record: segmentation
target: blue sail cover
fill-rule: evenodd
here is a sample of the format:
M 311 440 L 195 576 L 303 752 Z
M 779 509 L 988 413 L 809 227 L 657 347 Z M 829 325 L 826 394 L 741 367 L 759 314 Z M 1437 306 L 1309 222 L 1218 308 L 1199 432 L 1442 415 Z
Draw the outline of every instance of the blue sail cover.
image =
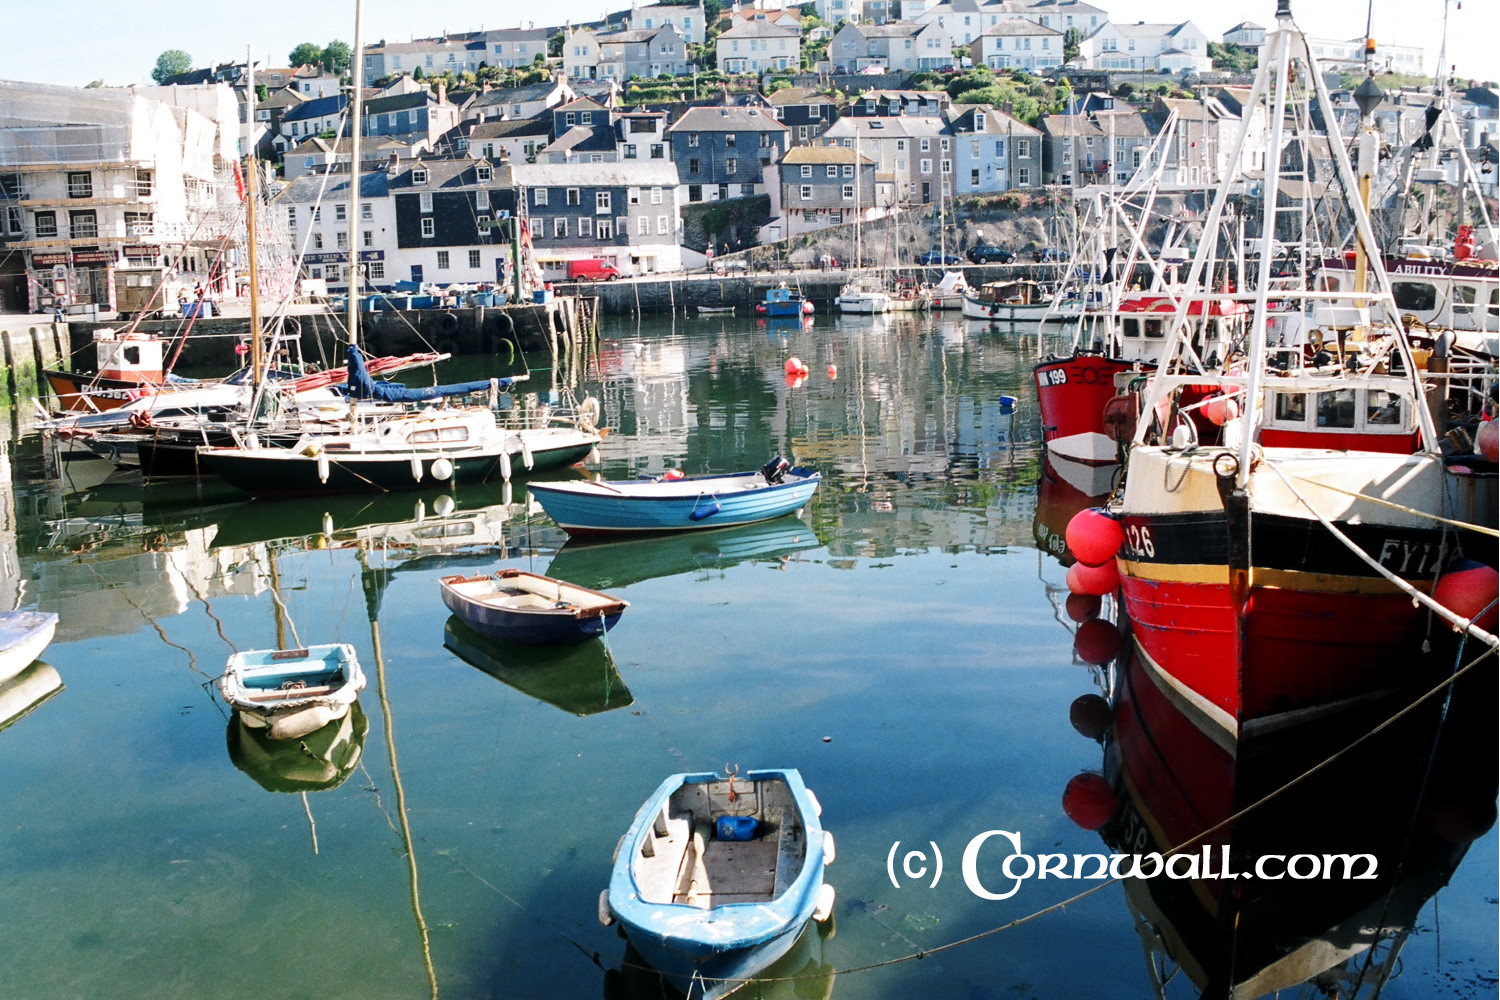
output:
M 412 388 L 395 383 L 373 380 L 368 371 L 361 352 L 357 346 L 350 345 L 348 349 L 348 392 L 355 399 L 373 399 L 386 402 L 414 402 L 489 390 L 492 379 L 422 388 Z M 509 388 L 513 383 L 513 378 L 495 379 L 500 388 Z

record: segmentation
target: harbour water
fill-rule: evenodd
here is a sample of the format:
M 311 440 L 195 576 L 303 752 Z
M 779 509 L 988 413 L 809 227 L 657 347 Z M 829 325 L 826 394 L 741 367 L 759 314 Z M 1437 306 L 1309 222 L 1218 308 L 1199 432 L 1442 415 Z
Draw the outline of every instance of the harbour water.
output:
M 1026 854 L 1107 854 L 1106 843 L 1063 813 L 1063 791 L 1075 774 L 1106 769 L 1106 750 L 1069 724 L 1074 699 L 1109 687 L 1108 673 L 1077 655 L 1056 540 L 1083 496 L 1046 478 L 1030 379 L 1037 335 L 949 316 L 831 317 L 779 326 L 728 317 L 609 323 L 582 376 L 612 430 L 601 449 L 604 476 L 755 469 L 776 453 L 822 472 L 823 486 L 801 518 L 676 538 L 589 545 L 569 543 L 516 484 L 325 501 L 250 501 L 216 486 L 150 486 L 75 468 L 64 485 L 46 483 L 38 439 L 11 441 L 13 603 L 59 612 L 63 623 L 45 658 L 63 689 L 0 732 L 0 903 L 9 937 L 0 959 L 0 996 L 23 998 L 567 998 L 654 994 L 596 913 L 615 845 L 639 803 L 670 772 L 784 766 L 800 768 L 837 840 L 835 933 L 813 934 L 746 996 L 1034 998 L 1157 996 L 1155 969 L 1186 963 L 1143 947 L 1139 898 L 1101 879 L 1008 879 L 989 848 L 964 872 L 965 848 L 990 830 L 1016 833 Z M 260 742 L 229 718 L 210 683 L 236 649 L 352 642 L 371 680 L 347 726 L 295 747 Z M 627 598 L 632 607 L 602 645 L 522 653 L 485 641 L 450 620 L 437 592 L 439 576 L 506 566 L 554 575 Z M 1421 907 L 1384 997 L 1493 997 L 1497 981 L 1496 832 L 1483 821 L 1449 884 Z M 1284 820 L 1317 831 L 1371 815 L 1335 795 Z M 1201 991 L 1182 973 L 1160 995 L 1197 997 Z M 463 358 L 451 370 L 479 378 L 486 359 Z M 800 382 L 784 373 L 793 355 L 810 371 Z

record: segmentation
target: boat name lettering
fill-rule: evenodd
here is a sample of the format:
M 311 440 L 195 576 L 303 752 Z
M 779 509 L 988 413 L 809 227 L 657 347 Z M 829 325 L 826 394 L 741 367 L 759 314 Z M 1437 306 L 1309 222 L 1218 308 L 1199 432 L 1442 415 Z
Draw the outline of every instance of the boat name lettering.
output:
M 1039 373 L 1038 382 L 1042 387 L 1062 385 L 1067 383 L 1068 379 L 1066 370 L 1062 368 L 1055 368 Z
M 1445 273 L 1444 267 L 1433 265 L 1411 264 L 1399 264 L 1392 269 L 1393 273 L 1411 275 L 1441 275 Z
M 1443 546 L 1435 546 L 1429 542 L 1412 543 L 1399 539 L 1386 538 L 1380 547 L 1379 563 L 1385 568 L 1402 575 L 1425 576 L 1434 572 L 1445 553 Z
M 1124 536 L 1124 549 L 1129 556 L 1140 558 L 1154 558 L 1156 554 L 1155 547 L 1150 528 L 1144 525 L 1130 524 L 1125 527 Z

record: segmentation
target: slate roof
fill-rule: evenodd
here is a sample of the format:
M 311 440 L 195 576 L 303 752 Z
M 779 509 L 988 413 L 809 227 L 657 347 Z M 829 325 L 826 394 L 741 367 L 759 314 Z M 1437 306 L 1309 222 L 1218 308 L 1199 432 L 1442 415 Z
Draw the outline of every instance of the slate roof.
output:
M 676 122 L 667 128 L 667 133 L 727 131 L 740 132 L 750 131 L 787 132 L 788 128 L 763 109 L 754 108 L 696 107 L 689 110 Z

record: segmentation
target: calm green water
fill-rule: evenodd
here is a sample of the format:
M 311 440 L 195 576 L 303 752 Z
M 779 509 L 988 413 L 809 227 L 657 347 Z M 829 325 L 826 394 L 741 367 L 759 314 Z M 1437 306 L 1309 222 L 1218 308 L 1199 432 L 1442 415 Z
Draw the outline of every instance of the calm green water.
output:
M 587 368 L 586 387 L 604 403 L 603 473 L 616 479 L 678 465 L 690 472 L 754 469 L 776 452 L 822 471 L 825 483 L 801 519 L 689 538 L 571 546 L 517 487 L 315 502 L 245 502 L 228 491 L 102 481 L 73 469 L 72 492 L 43 485 L 38 441 L 12 443 L 18 603 L 60 612 L 63 626 L 45 657 L 66 688 L 0 734 L 0 902 L 8 937 L 0 958 L 0 996 L 22 998 L 601 997 L 625 943 L 594 916 L 615 844 L 640 802 L 669 772 L 793 765 L 817 792 L 838 845 L 836 934 L 807 939 L 782 974 L 813 976 L 744 995 L 999 998 L 1146 997 L 1154 994 L 1129 904 L 1117 885 L 1026 924 L 917 961 L 895 961 L 1018 920 L 1094 883 L 1031 881 L 1008 900 L 978 899 L 959 873 L 964 844 L 989 829 L 1018 830 L 1030 851 L 1099 852 L 1101 841 L 1062 814 L 1061 792 L 1073 774 L 1102 767 L 1102 748 L 1069 726 L 1069 705 L 1103 677 L 1075 657 L 1060 588 L 1065 569 L 1032 538 L 1061 530 L 1077 499 L 1040 492 L 1040 435 L 1027 378 L 1035 340 L 952 319 L 819 319 L 812 328 L 769 329 L 739 319 L 613 324 Z M 244 740 L 209 684 L 233 650 L 334 640 L 354 643 L 371 679 L 349 731 L 296 754 Z M 610 588 L 632 604 L 604 647 L 518 658 L 450 627 L 436 579 L 511 565 Z M 1493 829 L 1472 847 L 1451 886 L 1426 907 L 1386 997 L 1493 996 L 1496 972 L 1496 841 Z M 944 855 L 938 886 L 886 873 L 894 842 Z M 782 364 L 795 354 L 812 370 L 804 385 L 789 387 Z M 451 374 L 476 378 L 486 359 L 462 359 Z M 1014 417 L 999 412 L 1004 394 L 1020 398 Z M 1181 975 L 1168 995 L 1198 995 Z

